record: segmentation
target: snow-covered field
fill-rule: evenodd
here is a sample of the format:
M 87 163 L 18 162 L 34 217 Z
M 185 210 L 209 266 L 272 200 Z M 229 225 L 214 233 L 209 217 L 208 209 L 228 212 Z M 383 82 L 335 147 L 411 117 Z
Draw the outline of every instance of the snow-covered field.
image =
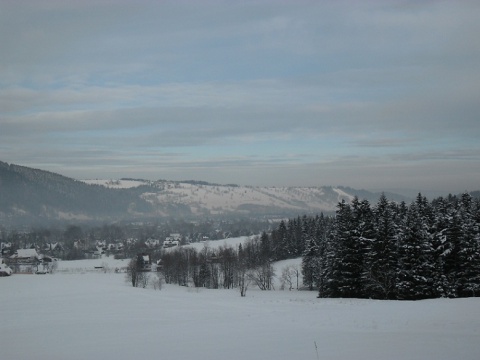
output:
M 133 288 L 125 282 L 125 275 L 109 272 L 57 273 L 47 275 L 14 275 L 0 280 L 0 359 L 26 359 L 71 360 L 100 359 L 104 360 L 139 359 L 206 359 L 210 360 L 299 359 L 436 359 L 480 359 L 480 299 L 442 299 L 412 302 L 357 300 L 353 299 L 318 299 L 315 292 L 301 291 L 264 291 L 249 289 L 243 299 L 237 290 L 213 290 L 164 285 L 161 291 L 150 289 Z M 62 268 L 68 268 L 68 262 L 62 262 Z
M 251 238 L 247 236 L 243 236 L 239 237 L 231 238 L 219 240 L 211 240 L 200 242 L 192 243 L 183 247 L 193 248 L 197 250 L 197 251 L 201 251 L 205 247 L 213 249 L 217 249 L 223 246 L 234 247 L 232 248 L 238 249 L 239 244 L 243 244 Z

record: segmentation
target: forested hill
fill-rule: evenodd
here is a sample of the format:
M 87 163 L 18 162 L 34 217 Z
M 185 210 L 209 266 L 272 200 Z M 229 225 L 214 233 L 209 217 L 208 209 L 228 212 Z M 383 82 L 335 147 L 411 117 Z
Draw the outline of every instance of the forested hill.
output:
M 100 218 L 134 216 L 139 214 L 151 212 L 151 206 L 138 195 L 147 190 L 141 187 L 127 190 L 117 189 L 109 189 L 102 186 L 91 185 L 51 172 L 0 162 L 0 221 L 8 223 L 27 223 L 53 219 L 76 220 L 91 220 Z
M 41 224 L 52 221 L 92 221 L 97 222 L 126 220 L 127 221 L 140 221 L 167 218 L 177 218 L 191 220 L 210 218 L 243 217 L 276 219 L 308 214 L 333 214 L 341 201 L 350 202 L 356 197 L 375 203 L 382 194 L 338 186 L 300 187 L 254 187 L 250 186 L 213 184 L 200 181 L 175 181 L 163 180 L 151 181 L 139 179 L 101 180 L 76 180 L 54 173 L 22 166 L 0 162 L 0 225 Z M 395 194 L 385 193 L 388 198 L 397 202 L 404 201 L 408 203 L 412 200 Z

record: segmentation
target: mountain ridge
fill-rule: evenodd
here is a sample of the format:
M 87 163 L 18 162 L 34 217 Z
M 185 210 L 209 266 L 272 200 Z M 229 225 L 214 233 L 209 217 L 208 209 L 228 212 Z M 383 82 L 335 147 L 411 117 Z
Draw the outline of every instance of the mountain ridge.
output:
M 77 180 L 51 172 L 3 162 L 0 161 L 0 224 L 31 223 L 41 223 L 49 221 L 132 221 L 142 219 L 177 218 L 190 219 L 233 216 L 264 218 L 282 217 L 324 212 L 329 213 L 334 212 L 339 201 L 350 201 L 355 196 L 372 202 L 377 201 L 381 193 L 377 193 L 338 186 L 300 187 L 267 187 L 245 186 L 234 184 L 222 185 L 196 180 L 175 181 L 163 180 L 152 181 L 135 178 L 124 178 L 117 180 Z M 400 195 L 388 193 L 387 198 L 395 201 L 410 200 Z

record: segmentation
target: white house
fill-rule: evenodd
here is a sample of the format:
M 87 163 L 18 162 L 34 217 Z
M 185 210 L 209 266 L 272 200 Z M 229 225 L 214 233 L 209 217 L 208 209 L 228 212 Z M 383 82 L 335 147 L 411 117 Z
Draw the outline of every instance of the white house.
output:
M 13 255 L 8 258 L 13 262 L 20 264 L 35 264 L 39 262 L 39 255 L 36 250 L 37 249 L 18 249 Z

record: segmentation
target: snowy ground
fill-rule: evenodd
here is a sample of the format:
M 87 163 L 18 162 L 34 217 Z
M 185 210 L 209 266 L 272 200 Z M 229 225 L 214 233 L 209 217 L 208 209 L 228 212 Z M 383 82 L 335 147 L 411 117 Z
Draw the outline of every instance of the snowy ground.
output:
M 208 290 L 166 285 L 160 290 L 133 288 L 125 282 L 124 274 L 87 272 L 83 273 L 58 272 L 50 275 L 14 275 L 0 280 L 0 359 L 38 359 L 42 360 L 87 359 L 117 360 L 126 359 L 176 359 L 241 360 L 292 359 L 436 359 L 480 359 L 480 299 L 443 299 L 413 302 L 357 300 L 351 299 L 316 299 L 316 292 L 300 291 L 264 291 L 249 289 L 243 299 L 237 290 Z
M 112 256 L 108 257 L 103 256 L 102 258 L 93 259 L 85 260 L 63 261 L 61 260 L 57 262 L 57 268 L 55 272 L 60 273 L 74 273 L 97 272 L 101 272 L 104 270 L 109 271 L 114 271 L 115 268 L 126 268 L 130 260 L 131 259 L 116 259 Z M 104 269 L 100 269 L 101 266 Z
M 232 248 L 238 249 L 238 247 L 241 243 L 243 245 L 251 237 L 245 236 L 240 236 L 242 237 L 231 238 L 219 240 L 211 240 L 193 243 L 192 243 L 183 247 L 193 248 L 200 252 L 205 246 L 211 249 L 217 249 L 223 246 L 234 247 Z M 174 249 L 173 247 L 169 249 Z

